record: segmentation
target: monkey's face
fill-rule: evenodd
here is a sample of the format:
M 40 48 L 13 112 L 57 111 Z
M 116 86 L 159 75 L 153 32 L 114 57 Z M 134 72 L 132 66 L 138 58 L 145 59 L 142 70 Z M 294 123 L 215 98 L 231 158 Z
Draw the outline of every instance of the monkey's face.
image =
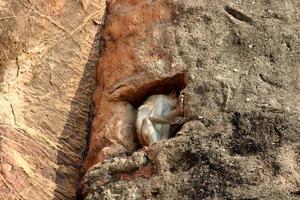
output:
M 174 108 L 177 106 L 178 102 L 178 100 L 176 96 L 175 97 L 169 96 L 168 100 L 171 107 Z

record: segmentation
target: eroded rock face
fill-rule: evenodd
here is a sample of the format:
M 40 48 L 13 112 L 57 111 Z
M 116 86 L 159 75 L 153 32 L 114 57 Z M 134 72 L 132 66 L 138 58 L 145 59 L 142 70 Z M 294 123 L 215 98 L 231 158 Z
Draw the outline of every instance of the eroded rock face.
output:
M 96 94 L 96 111 L 101 112 L 102 98 L 111 98 L 109 102 L 118 101 L 138 104 L 143 96 L 154 91 L 148 90 L 148 86 L 152 83 L 184 72 L 188 76 L 185 92 L 185 117 L 189 120 L 175 137 L 158 143 L 129 155 L 123 154 L 99 163 L 88 170 L 82 182 L 83 192 L 87 199 L 299 199 L 300 170 L 299 159 L 300 151 L 299 94 L 300 32 L 299 28 L 300 6 L 299 2 L 290 0 L 283 3 L 274 1 L 172 1 L 116 1 L 110 1 L 104 33 L 105 47 L 99 67 L 99 75 L 100 85 Z M 91 140 L 99 136 L 104 137 L 111 136 L 109 132 L 94 131 Z M 96 116 L 93 126 L 100 122 Z M 113 137 L 119 132 L 111 132 Z M 108 146 L 104 144 L 100 149 Z
M 103 20 L 105 5 L 104 1 L 90 1 L 85 10 L 79 1 L 65 0 L 34 0 L 6 1 L 0 0 L 0 88 L 0 199 L 75 199 L 76 191 L 80 176 L 80 169 L 83 159 L 83 155 L 86 150 L 86 140 L 88 132 L 90 98 L 95 89 L 96 65 L 99 59 L 100 41 L 100 25 L 95 23 Z
M 95 116 L 92 129 L 88 154 L 83 170 L 85 171 L 97 163 L 102 161 L 106 158 L 126 153 L 129 154 L 133 153 L 138 147 L 135 125 L 136 115 L 134 107 L 142 103 L 149 94 L 165 92 L 169 92 L 173 89 L 178 90 L 183 89 L 185 85 L 185 77 L 184 73 L 185 67 L 181 58 L 175 50 L 176 44 L 174 30 L 171 25 L 176 17 L 175 9 L 173 4 L 167 1 L 145 1 L 141 2 L 137 1 L 123 1 L 111 1 L 108 5 L 108 13 L 111 13 L 107 17 L 103 36 L 105 48 L 102 52 L 98 69 L 98 75 L 99 85 L 96 92 L 94 100 L 95 104 Z
M 87 158 L 85 162 L 84 169 L 88 168 L 99 162 L 101 162 L 105 159 L 119 154 L 130 153 L 136 150 L 137 144 L 135 140 L 135 124 L 136 112 L 134 108 L 127 102 L 109 102 L 109 100 L 103 96 L 99 102 L 99 106 L 102 110 L 94 117 L 91 137 L 89 145 L 89 152 Z

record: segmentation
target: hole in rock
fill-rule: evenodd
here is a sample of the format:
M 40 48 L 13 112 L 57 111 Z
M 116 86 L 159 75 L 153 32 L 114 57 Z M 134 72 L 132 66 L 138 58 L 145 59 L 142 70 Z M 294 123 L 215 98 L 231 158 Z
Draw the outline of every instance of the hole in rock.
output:
M 147 100 L 150 96 L 158 94 L 174 95 L 176 91 L 176 96 L 172 96 L 178 99 L 181 91 L 186 87 L 186 82 L 185 78 L 186 78 L 184 73 L 179 73 L 171 77 L 168 77 L 157 80 L 151 81 L 146 84 L 140 86 L 136 92 L 128 93 L 125 99 L 129 102 L 137 109 Z M 146 113 L 148 120 L 149 118 L 149 123 L 145 123 L 144 114 L 137 114 L 137 125 L 136 129 L 138 133 L 139 127 L 143 130 L 148 129 L 144 133 L 151 131 L 150 135 L 154 135 L 151 128 L 154 128 L 155 132 L 159 134 L 158 138 L 159 137 L 166 138 L 174 137 L 176 133 L 180 130 L 184 122 L 185 121 L 177 122 L 177 117 L 183 117 L 183 112 L 177 115 L 177 114 L 172 117 L 171 112 L 176 110 L 168 111 L 163 111 L 167 108 L 162 108 L 162 110 L 163 115 L 155 115 L 151 117 L 158 117 L 164 120 L 168 119 L 173 124 L 168 124 L 157 121 L 152 118 L 152 120 Z M 141 133 L 136 135 L 139 137 L 139 143 L 143 145 L 148 145 L 152 137 L 144 136 L 146 135 Z M 156 127 L 160 124 L 163 126 L 160 128 Z M 141 118 L 140 124 L 138 119 L 140 115 Z M 178 109 L 179 105 L 177 104 L 175 109 Z M 169 126 L 168 130 L 165 125 Z M 160 110 L 159 106 L 156 107 Z M 149 111 L 144 111 L 147 113 Z
M 157 94 L 169 94 L 173 91 L 176 91 L 177 96 L 179 95 L 180 91 L 184 89 L 186 86 L 186 76 L 184 72 L 182 72 L 170 77 L 160 78 L 162 79 L 150 81 L 147 83 L 142 85 L 135 90 L 129 91 L 122 95 L 122 99 L 127 101 L 132 104 L 135 108 L 138 108 L 149 96 Z

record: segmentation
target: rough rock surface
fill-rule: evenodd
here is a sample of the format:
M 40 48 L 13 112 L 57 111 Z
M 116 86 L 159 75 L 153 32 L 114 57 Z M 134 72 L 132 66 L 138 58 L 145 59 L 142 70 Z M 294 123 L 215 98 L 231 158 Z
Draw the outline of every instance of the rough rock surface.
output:
M 164 1 L 154 1 L 152 4 L 147 1 L 113 1 L 108 4 L 108 12 L 103 37 L 105 47 L 101 55 L 98 71 L 98 75 L 99 85 L 96 92 L 94 100 L 95 104 L 95 117 L 93 123 L 88 154 L 84 166 L 84 170 L 88 169 L 96 163 L 101 162 L 105 159 L 119 154 L 130 153 L 137 149 L 138 145 L 135 133 L 135 111 L 134 106 L 138 105 L 150 94 L 171 91 L 171 89 L 182 89 L 184 84 L 184 66 L 181 58 L 175 50 L 175 45 L 172 51 L 175 38 L 171 36 L 173 29 L 165 30 L 154 28 L 161 21 L 165 21 L 168 25 L 176 15 L 173 9 L 169 9 L 174 5 Z M 160 40 L 153 40 L 154 37 L 160 38 Z
M 92 0 L 83 2 L 70 0 L 0 0 L 0 122 L 0 199 L 70 199 L 75 198 L 77 186 L 79 182 L 79 172 L 83 159 L 83 155 L 86 150 L 86 140 L 89 131 L 87 125 L 89 120 L 90 98 L 95 88 L 96 66 L 99 60 L 100 40 L 99 33 L 105 10 L 105 1 Z
M 298 0 L 275 1 L 254 1 L 164 0 L 146 1 L 124 0 L 109 1 L 107 18 L 104 31 L 104 47 L 99 66 L 98 75 L 100 82 L 95 96 L 96 114 L 101 117 L 94 119 L 90 150 L 86 166 L 87 172 L 82 182 L 83 192 L 87 199 L 300 199 L 300 84 L 299 80 L 300 66 L 300 4 Z M 136 107 L 146 95 L 159 92 L 159 87 L 169 89 L 173 86 L 182 89 L 178 79 L 170 84 L 176 74 L 184 73 L 186 78 L 185 99 L 185 117 L 189 120 L 175 137 L 158 143 L 133 153 L 126 146 L 118 141 L 122 136 L 131 133 L 113 129 L 106 130 L 97 127 L 107 126 L 106 120 L 102 125 L 103 118 L 123 125 L 124 119 L 113 119 L 119 114 L 105 110 L 101 112 L 104 105 L 122 103 L 126 106 Z M 109 148 L 112 153 L 116 144 L 126 148 L 107 155 L 102 149 Z M 110 137 L 107 144 L 93 144 L 94 138 L 106 138 Z M 116 152 L 122 154 L 113 158 L 105 160 Z M 124 143 L 135 142 L 132 137 Z
M 82 181 L 82 191 L 87 199 L 300 199 L 300 30 L 300 2 L 296 0 L 273 1 L 267 0 L 256 1 L 202 0 L 108 0 L 107 17 L 102 35 L 104 43 L 97 74 L 95 67 L 99 58 L 101 24 L 104 19 L 105 2 L 100 0 L 73 1 L 69 0 L 0 0 L 0 199 L 74 199 L 80 176 L 80 169 L 87 143 L 90 103 L 90 98 L 96 85 L 95 80 L 96 75 L 99 81 L 94 98 L 95 108 L 88 153 L 83 170 L 88 170 Z M 185 87 L 185 116 L 188 121 L 174 138 L 140 149 L 134 130 L 135 108 L 149 95 L 156 93 L 167 93 L 173 89 L 180 91 Z

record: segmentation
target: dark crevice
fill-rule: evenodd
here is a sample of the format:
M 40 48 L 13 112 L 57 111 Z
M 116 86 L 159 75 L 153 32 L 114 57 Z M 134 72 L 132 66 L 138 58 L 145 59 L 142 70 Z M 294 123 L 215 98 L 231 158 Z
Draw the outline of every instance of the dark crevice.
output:
M 227 5 L 224 9 L 225 9 L 225 11 L 233 17 L 236 18 L 236 19 L 250 24 L 253 25 L 254 22 L 253 21 L 251 18 L 239 11 Z
M 54 199 L 60 196 L 64 196 L 64 198 L 70 198 L 72 194 L 68 194 L 69 196 L 61 190 L 64 188 L 76 187 L 76 193 L 74 198 L 77 200 L 84 200 L 80 187 L 80 183 L 81 179 L 84 174 L 81 170 L 82 164 L 87 153 L 89 137 L 91 130 L 91 126 L 93 118 L 93 113 L 94 105 L 92 99 L 93 94 L 96 87 L 96 73 L 101 49 L 103 48 L 103 43 L 101 35 L 104 26 L 99 26 L 94 37 L 87 62 L 84 67 L 84 71 L 78 87 L 72 101 L 67 121 L 60 138 L 59 137 L 59 142 L 61 145 L 61 150 L 58 151 L 57 160 L 57 164 L 60 166 L 73 166 L 78 173 L 77 185 L 74 185 L 73 180 L 68 177 L 71 176 L 63 170 L 57 169 L 55 177 L 57 186 L 54 192 Z M 81 163 L 76 163 L 65 153 L 70 150 L 68 148 L 68 141 L 65 140 L 66 135 L 70 135 L 70 133 L 77 134 L 86 134 L 85 140 L 81 143 L 85 143 L 84 147 L 81 151 Z M 80 116 L 78 116 L 78 110 L 80 106 L 77 105 L 82 103 L 80 102 L 85 102 L 84 107 L 88 107 L 88 117 L 86 121 L 86 127 L 84 133 L 77 128 L 74 122 L 81 121 Z M 83 100 L 83 97 L 87 99 Z
M 172 91 L 176 91 L 177 95 L 186 87 L 186 76 L 184 72 L 180 72 L 173 76 L 164 78 L 160 78 L 159 80 L 154 80 L 140 86 L 134 90 L 132 91 L 127 91 L 122 94 L 121 95 L 120 100 L 129 102 L 130 103 L 136 108 L 140 106 L 149 96 L 156 94 L 168 94 L 172 92 Z
M 275 78 L 271 78 L 263 74 L 259 74 L 260 79 L 266 83 L 271 85 L 275 87 L 282 88 L 283 86 L 279 81 L 274 79 Z
M 16 117 L 13 106 L 10 102 L 11 111 L 13 115 L 14 123 L 16 126 Z
M 293 194 L 295 196 L 300 196 L 300 190 L 296 191 L 290 193 Z
M 100 55 L 104 48 L 104 44 L 102 36 L 102 32 L 106 24 L 108 9 L 108 3 L 106 3 L 106 7 L 105 12 L 103 16 L 103 23 L 99 25 L 97 24 L 99 28 L 95 35 L 88 60 L 86 65 L 85 68 L 87 71 L 87 68 L 91 67 L 95 68 L 95 82 L 98 83 L 97 77 L 97 73 L 98 69 L 97 68 L 99 60 Z M 93 119 L 94 117 L 94 109 L 95 107 L 94 102 L 92 97 L 96 88 L 96 84 L 92 90 L 92 93 L 89 100 L 89 104 L 88 119 L 86 123 L 86 132 L 87 134 L 85 139 L 86 143 L 86 146 L 83 153 L 82 154 L 82 161 L 84 161 L 87 155 L 88 150 L 89 146 L 89 140 L 91 132 Z M 82 170 L 82 163 L 81 163 L 79 171 L 79 178 L 76 190 L 76 200 L 84 200 L 84 198 L 80 184 L 83 176 L 84 176 L 84 172 Z M 95 57 L 96 55 L 96 59 L 94 59 Z
M 4 81 L 5 68 L 3 62 L 2 64 L 0 59 L 0 92 L 2 92 L 2 84 Z
M 77 189 L 76 194 L 76 200 L 84 200 L 84 197 L 82 193 L 82 191 L 79 187 L 79 189 Z
M 285 41 L 285 43 L 287 47 L 289 50 L 290 51 L 292 51 L 292 49 L 290 41 Z
M 20 72 L 20 68 L 19 61 L 18 57 L 16 57 L 16 65 L 17 67 L 16 78 L 19 77 Z

